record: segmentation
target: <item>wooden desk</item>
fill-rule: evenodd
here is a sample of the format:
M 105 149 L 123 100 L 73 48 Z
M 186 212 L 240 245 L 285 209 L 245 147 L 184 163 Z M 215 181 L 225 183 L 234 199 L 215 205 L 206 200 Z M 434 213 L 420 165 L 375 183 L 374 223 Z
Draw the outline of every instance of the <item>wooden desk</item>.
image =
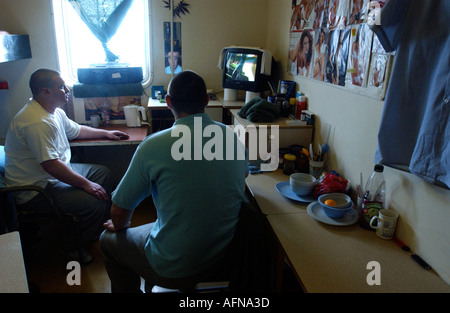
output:
M 119 130 L 128 134 L 130 138 L 121 140 L 100 139 L 78 140 L 70 141 L 70 144 L 72 152 L 72 158 L 71 162 L 78 163 L 85 163 L 100 164 L 109 168 L 112 176 L 112 180 L 114 184 L 118 183 L 125 173 L 137 147 L 146 137 L 148 133 L 149 127 L 145 125 L 141 127 L 131 128 L 126 126 L 126 124 L 110 124 L 105 126 L 101 126 L 101 128 L 109 130 Z
M 284 256 L 276 258 L 282 262 L 275 267 L 279 270 L 285 257 L 293 269 L 304 290 L 308 292 L 390 292 L 450 292 L 450 286 L 432 271 L 427 271 L 422 268 L 411 258 L 409 254 L 400 249 L 392 240 L 385 240 L 378 238 L 374 232 L 363 229 L 357 224 L 349 226 L 331 226 L 317 221 L 308 214 L 306 209 L 308 204 L 289 200 L 278 194 L 275 188 L 276 183 L 287 180 L 287 176 L 283 174 L 280 169 L 272 173 L 261 173 L 247 177 L 246 182 L 249 190 L 255 201 L 267 219 L 275 235 Z M 369 285 L 366 279 L 372 269 L 367 269 L 367 264 L 373 260 L 380 264 L 381 285 Z
M 157 132 L 157 131 L 171 127 L 173 125 L 174 119 L 172 112 L 168 108 L 166 103 L 161 103 L 159 100 L 150 98 L 148 102 L 149 118 L 152 124 L 151 128 L 151 133 Z M 214 120 L 221 122 L 223 121 L 223 115 L 222 111 L 223 109 L 222 105 L 219 101 L 215 100 L 210 100 L 206 108 L 205 107 L 205 112 Z
M 13 232 L 1 235 L 0 236 L 0 293 L 29 293 L 28 286 L 21 246 L 20 237 L 18 232 Z
M 99 127 L 108 130 L 117 130 L 122 131 L 128 134 L 129 138 L 118 141 L 107 139 L 92 139 L 74 140 L 70 141 L 70 147 L 85 146 L 95 146 L 118 145 L 138 145 L 147 136 L 148 132 L 148 127 L 144 125 L 140 127 L 131 128 L 133 127 L 127 127 L 126 124 L 110 124 Z

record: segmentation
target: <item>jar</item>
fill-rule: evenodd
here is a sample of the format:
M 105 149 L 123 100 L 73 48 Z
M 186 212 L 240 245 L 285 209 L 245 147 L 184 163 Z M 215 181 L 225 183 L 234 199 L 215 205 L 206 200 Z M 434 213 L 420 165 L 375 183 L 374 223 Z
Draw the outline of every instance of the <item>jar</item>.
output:
M 284 155 L 287 153 L 289 153 L 289 149 L 285 148 L 279 148 L 279 168 L 282 169 L 284 168 Z
M 305 155 L 302 153 L 301 153 L 297 163 L 298 165 L 298 172 L 303 173 L 308 173 L 308 175 L 310 171 L 309 166 L 309 158 Z
M 286 175 L 290 175 L 293 173 L 294 173 L 296 161 L 296 156 L 292 154 L 285 154 L 284 157 L 284 162 L 283 173 Z

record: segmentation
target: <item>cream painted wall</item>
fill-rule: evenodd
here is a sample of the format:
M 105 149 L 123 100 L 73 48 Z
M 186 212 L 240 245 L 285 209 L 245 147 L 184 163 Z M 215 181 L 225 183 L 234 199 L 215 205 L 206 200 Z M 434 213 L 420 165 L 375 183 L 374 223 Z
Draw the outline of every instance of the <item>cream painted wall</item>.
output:
M 228 0 L 224 1 L 210 0 L 188 0 L 190 14 L 175 18 L 175 22 L 181 22 L 183 69 L 189 69 L 198 72 L 205 80 L 208 88 L 212 88 L 216 91 L 223 90 L 221 72 L 217 67 L 219 58 L 222 48 L 231 45 L 239 45 L 261 47 L 265 46 L 266 32 L 267 0 Z M 155 46 L 154 54 L 155 62 L 155 74 L 154 85 L 162 85 L 167 86 L 171 76 L 164 74 L 163 53 L 163 21 L 169 21 L 170 16 L 167 9 L 163 8 L 162 1 L 152 1 L 153 5 L 154 35 L 153 42 Z
M 18 112 L 31 96 L 28 85 L 28 81 L 32 72 L 39 67 L 56 68 L 57 64 L 56 59 L 56 52 L 54 48 L 54 39 L 49 6 L 49 0 L 30 1 L 28 0 L 0 0 L 0 29 L 5 30 L 13 34 L 28 34 L 30 38 L 30 44 L 32 52 L 32 58 L 5 63 L 0 63 L 0 80 L 9 82 L 9 90 L 4 90 L 0 91 L 0 142 L 3 142 L 10 119 Z
M 308 109 L 317 114 L 317 123 L 315 127 L 315 141 L 325 142 L 328 126 L 332 126 L 329 141 L 331 154 L 327 164 L 328 169 L 334 169 L 341 173 L 352 182 L 354 188 L 359 182 L 359 176 L 361 171 L 365 182 L 373 170 L 374 162 L 374 156 L 377 146 L 377 135 L 383 107 L 383 102 L 351 92 L 342 87 L 300 77 L 293 77 L 287 71 L 287 65 L 289 30 L 291 11 L 291 0 L 268 0 L 267 37 L 267 49 L 271 50 L 274 56 L 281 65 L 280 71 L 283 79 L 296 80 L 298 88 L 308 96 Z M 446 282 L 450 284 L 450 233 L 447 226 L 450 221 L 450 191 L 429 184 L 414 175 L 385 167 L 385 175 L 387 186 L 387 195 L 389 207 L 399 213 L 400 217 L 396 235 L 408 245 L 416 253 L 429 263 Z M 377 238 L 374 233 L 374 240 L 382 240 Z
M 228 0 L 224 1 L 214 0 L 188 0 L 190 13 L 174 20 L 182 23 L 182 46 L 183 68 L 193 70 L 202 75 L 206 82 L 208 87 L 218 91 L 222 90 L 221 83 L 221 72 L 217 67 L 220 53 L 223 47 L 231 45 L 240 45 L 260 47 L 265 46 L 266 32 L 267 0 Z M 0 81 L 7 81 L 10 89 L 6 91 L 0 91 L 0 144 L 4 141 L 10 120 L 23 106 L 31 96 L 28 86 L 29 77 L 34 70 L 40 67 L 58 68 L 51 10 L 51 0 L 0 0 L 0 28 L 11 33 L 22 34 L 29 34 L 32 53 L 33 58 L 6 63 L 0 63 Z M 153 54 L 154 62 L 154 74 L 153 85 L 160 85 L 167 86 L 171 76 L 164 74 L 163 21 L 170 21 L 170 15 L 169 10 L 165 8 L 162 0 L 148 0 L 151 5 L 152 25 L 153 30 L 151 39 L 154 46 Z M 146 90 L 147 95 L 152 94 L 150 85 Z M 142 102 L 146 102 L 145 96 Z

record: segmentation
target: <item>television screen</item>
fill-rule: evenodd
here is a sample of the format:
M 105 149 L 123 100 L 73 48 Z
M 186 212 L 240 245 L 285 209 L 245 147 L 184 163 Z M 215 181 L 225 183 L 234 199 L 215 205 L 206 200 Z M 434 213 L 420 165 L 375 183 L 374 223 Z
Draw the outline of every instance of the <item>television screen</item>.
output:
M 226 74 L 227 78 L 240 81 L 247 81 L 254 82 L 256 79 L 256 70 L 258 58 L 258 55 L 250 53 L 237 53 L 231 52 L 227 55 L 226 66 Z
M 262 73 L 263 56 L 265 50 L 240 47 L 235 47 L 226 49 L 222 63 L 223 73 L 223 88 L 249 91 L 254 92 L 260 92 L 269 89 L 268 80 L 270 79 L 270 75 Z M 264 65 L 270 69 L 272 62 L 272 57 L 270 53 L 268 61 L 264 62 Z

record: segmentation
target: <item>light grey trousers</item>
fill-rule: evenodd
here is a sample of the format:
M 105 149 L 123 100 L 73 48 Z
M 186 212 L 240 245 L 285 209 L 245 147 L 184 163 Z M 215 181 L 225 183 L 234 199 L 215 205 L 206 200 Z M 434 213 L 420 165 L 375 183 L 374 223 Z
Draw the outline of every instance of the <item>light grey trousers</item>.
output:
M 150 223 L 141 226 L 129 228 L 118 232 L 104 231 L 100 237 L 100 248 L 104 257 L 105 267 L 111 281 L 111 291 L 123 293 L 141 292 L 140 285 L 140 278 L 143 277 L 150 288 L 155 285 L 172 289 L 183 289 L 188 290 L 197 282 L 215 279 L 217 273 L 221 273 L 222 262 L 213 265 L 194 276 L 183 278 L 166 278 L 159 275 L 154 271 L 145 254 L 144 248 L 151 231 L 154 223 Z

